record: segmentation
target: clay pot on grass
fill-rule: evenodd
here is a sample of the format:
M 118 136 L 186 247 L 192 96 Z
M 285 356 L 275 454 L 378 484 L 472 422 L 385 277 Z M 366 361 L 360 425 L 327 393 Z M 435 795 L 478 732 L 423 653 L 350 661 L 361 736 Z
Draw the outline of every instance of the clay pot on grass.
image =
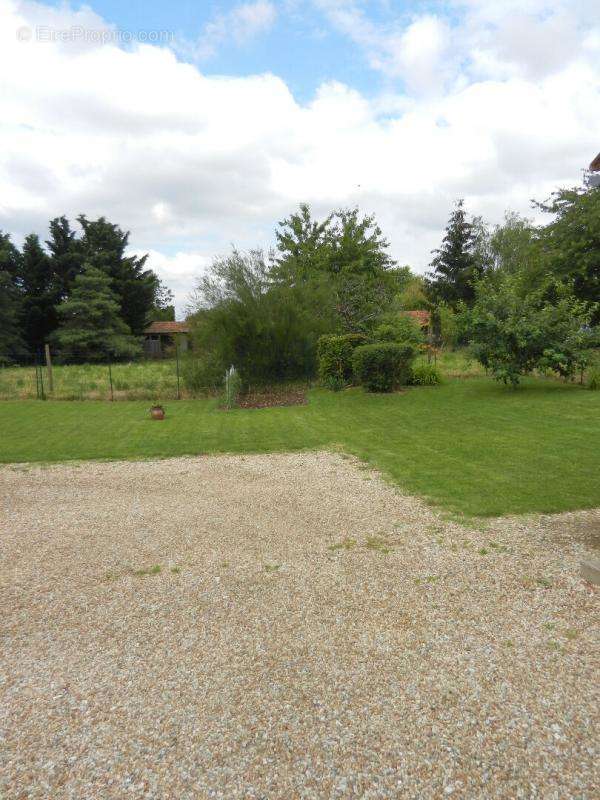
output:
M 153 420 L 163 420 L 165 417 L 165 412 L 164 408 L 160 405 L 156 405 L 150 408 L 150 415 Z

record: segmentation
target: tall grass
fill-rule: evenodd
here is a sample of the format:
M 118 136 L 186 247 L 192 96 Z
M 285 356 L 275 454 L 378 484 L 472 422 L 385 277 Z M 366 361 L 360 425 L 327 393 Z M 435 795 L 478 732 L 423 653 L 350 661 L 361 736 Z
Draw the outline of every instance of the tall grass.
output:
M 158 360 L 115 364 L 111 366 L 113 389 L 114 400 L 168 400 L 177 398 L 177 383 L 176 360 Z M 49 392 L 48 372 L 43 368 L 43 377 L 45 394 L 52 399 L 69 400 L 109 400 L 111 397 L 108 365 L 98 364 L 81 364 L 77 365 L 53 365 L 53 393 Z M 0 399 L 35 399 L 38 395 L 36 385 L 36 375 L 34 366 L 28 367 L 8 367 L 0 368 Z M 180 393 L 182 397 L 189 396 L 180 380 Z

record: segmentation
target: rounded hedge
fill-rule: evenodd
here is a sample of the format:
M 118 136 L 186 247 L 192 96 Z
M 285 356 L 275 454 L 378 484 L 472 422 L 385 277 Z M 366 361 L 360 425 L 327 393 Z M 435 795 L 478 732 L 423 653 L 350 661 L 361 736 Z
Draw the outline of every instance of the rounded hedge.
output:
M 389 392 L 398 386 L 407 384 L 410 380 L 412 363 L 416 355 L 416 349 L 411 343 L 379 342 L 357 347 L 354 351 L 352 363 L 355 379 L 369 391 L 374 392 Z
M 358 333 L 341 335 L 329 334 L 320 337 L 317 344 L 317 356 L 319 377 L 324 384 L 333 388 L 338 388 L 351 382 L 353 377 L 352 360 L 353 353 L 356 347 L 365 343 L 366 335 Z

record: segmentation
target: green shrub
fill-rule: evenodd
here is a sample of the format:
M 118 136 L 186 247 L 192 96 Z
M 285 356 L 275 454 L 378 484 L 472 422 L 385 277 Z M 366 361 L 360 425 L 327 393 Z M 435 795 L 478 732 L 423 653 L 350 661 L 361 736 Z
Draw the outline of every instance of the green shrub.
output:
M 317 344 L 317 356 L 319 377 L 324 385 L 334 390 L 339 390 L 346 384 L 351 382 L 353 377 L 352 358 L 355 348 L 366 343 L 366 335 L 358 333 L 339 335 L 329 334 L 320 337 Z
M 587 379 L 587 385 L 588 389 L 593 390 L 600 390 L 600 369 L 596 369 L 594 368 L 589 371 Z
M 425 342 L 425 337 L 418 323 L 412 318 L 403 314 L 386 314 L 379 318 L 379 324 L 373 329 L 372 340 L 375 342 L 387 342 L 408 343 L 418 346 Z
M 411 373 L 411 366 L 416 354 L 415 346 L 407 343 L 401 344 L 394 342 L 380 342 L 357 347 L 354 352 L 352 362 L 355 379 L 369 391 L 374 392 L 388 392 L 397 386 L 407 384 Z
M 411 385 L 431 386 L 440 384 L 442 380 L 440 371 L 438 369 L 435 365 L 427 363 L 423 363 L 412 366 L 410 381 Z
M 214 391 L 223 385 L 223 376 L 225 369 L 220 360 L 216 357 L 206 353 L 199 355 L 191 354 L 184 359 L 182 367 L 182 375 L 186 388 L 193 394 L 200 394 L 209 391 Z

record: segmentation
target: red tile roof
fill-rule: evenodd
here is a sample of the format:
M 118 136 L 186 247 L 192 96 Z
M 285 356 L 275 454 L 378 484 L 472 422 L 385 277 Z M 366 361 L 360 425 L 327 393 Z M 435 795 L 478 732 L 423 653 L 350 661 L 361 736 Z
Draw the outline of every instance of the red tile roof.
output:
M 589 167 L 590 171 L 600 171 L 600 153 L 595 157 L 597 158 L 594 158 Z
M 422 327 L 428 327 L 430 323 L 430 312 L 426 310 L 410 310 L 401 313 L 413 319 Z
M 187 322 L 167 321 L 154 321 L 144 331 L 145 334 L 165 334 L 188 333 L 190 329 Z

